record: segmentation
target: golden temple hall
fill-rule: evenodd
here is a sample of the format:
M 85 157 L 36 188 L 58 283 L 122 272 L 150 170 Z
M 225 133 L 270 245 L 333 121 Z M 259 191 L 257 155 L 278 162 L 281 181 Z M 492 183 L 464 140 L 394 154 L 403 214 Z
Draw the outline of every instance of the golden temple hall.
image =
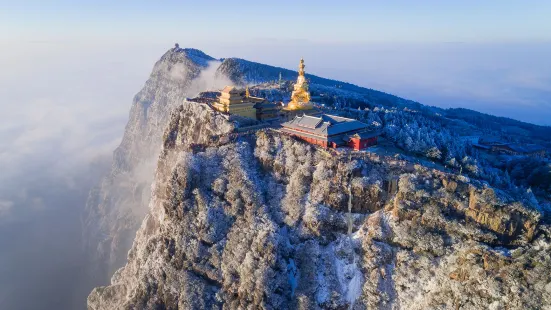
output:
M 221 91 L 221 95 L 218 97 L 218 101 L 212 104 L 213 108 L 221 112 L 238 115 L 254 119 L 263 120 L 268 120 L 280 117 L 279 116 L 279 106 L 269 102 L 263 98 L 250 96 L 248 87 L 244 90 L 231 86 L 227 86 Z
M 280 104 L 270 102 L 263 98 L 250 96 L 249 88 L 244 89 L 240 89 L 233 86 L 226 86 L 221 92 L 216 101 L 212 103 L 212 107 L 218 111 L 264 121 L 285 120 L 290 120 L 298 116 L 308 115 L 313 116 L 317 116 L 321 115 L 321 111 L 315 108 L 311 100 L 308 81 L 305 76 L 305 68 L 304 59 L 301 58 L 298 69 L 298 76 L 291 95 L 291 99 L 282 110 Z
M 257 102 L 265 100 L 261 98 L 256 98 L 247 96 L 248 88 L 244 93 L 242 89 L 238 89 L 232 86 L 226 86 L 221 92 L 217 102 L 213 103 L 213 107 L 218 111 L 232 114 L 236 114 L 242 116 L 251 118 L 256 119 L 256 110 L 254 106 Z

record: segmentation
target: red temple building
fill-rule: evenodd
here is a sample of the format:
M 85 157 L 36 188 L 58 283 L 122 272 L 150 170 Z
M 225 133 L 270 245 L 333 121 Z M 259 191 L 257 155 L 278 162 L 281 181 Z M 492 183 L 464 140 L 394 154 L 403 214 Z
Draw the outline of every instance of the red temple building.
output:
M 355 150 L 360 150 L 377 144 L 378 135 L 380 135 L 376 132 L 362 132 L 360 133 L 356 133 L 348 137 L 348 146 L 354 149 Z
M 376 144 L 378 134 L 368 130 L 368 125 L 357 120 L 331 115 L 324 114 L 318 117 L 306 115 L 296 117 L 290 121 L 281 124 L 283 128 L 280 131 L 289 134 L 307 142 L 325 147 L 335 148 L 341 146 L 348 146 L 357 150 L 363 149 Z

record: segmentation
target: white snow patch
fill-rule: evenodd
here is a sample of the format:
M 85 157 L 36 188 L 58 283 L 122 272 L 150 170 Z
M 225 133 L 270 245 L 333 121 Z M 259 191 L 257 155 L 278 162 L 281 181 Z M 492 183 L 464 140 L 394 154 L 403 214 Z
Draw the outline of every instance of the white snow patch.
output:
M 324 274 L 324 272 L 323 268 L 317 268 L 317 273 L 316 278 L 318 286 L 318 288 L 316 292 L 316 301 L 318 305 L 322 304 L 328 300 L 330 296 L 330 294 Z
M 358 256 L 352 248 L 351 251 L 351 255 L 353 255 L 353 259 L 352 263 L 349 263 L 349 257 L 339 257 L 335 254 L 335 267 L 336 265 L 338 279 L 341 287 L 341 290 L 351 308 L 353 307 L 354 303 L 362 293 L 363 279 L 363 275 L 358 265 Z M 354 242 L 351 242 L 352 247 Z M 355 235 L 359 232 L 357 232 L 353 235 Z
M 367 231 L 362 228 L 364 228 L 362 224 L 362 227 L 352 234 L 351 236 L 353 240 L 360 240 L 364 238 L 367 232 Z
M 501 247 L 497 246 L 499 247 L 494 247 L 493 250 L 497 253 L 501 255 L 506 257 L 511 258 L 512 256 L 511 250 L 507 249 L 508 248 Z
M 298 271 L 294 260 L 293 259 L 289 259 L 289 263 L 287 264 L 288 276 L 288 280 L 291 287 L 291 296 L 294 296 L 295 289 L 297 288 L 298 284 Z
M 352 265 L 349 265 L 349 270 L 352 275 L 352 279 L 348 283 L 346 294 L 347 301 L 350 303 L 350 309 L 354 303 L 362 293 L 362 274 L 358 267 L 357 262 L 357 255 L 354 254 L 354 261 Z

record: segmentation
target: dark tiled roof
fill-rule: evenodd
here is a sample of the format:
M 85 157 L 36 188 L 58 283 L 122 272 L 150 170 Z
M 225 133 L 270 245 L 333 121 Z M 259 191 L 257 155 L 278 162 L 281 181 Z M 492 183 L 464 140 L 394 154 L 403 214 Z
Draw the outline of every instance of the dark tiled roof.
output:
M 507 144 L 500 139 L 500 138 L 493 136 L 484 136 L 479 138 L 479 144 L 493 144 L 498 145 Z
M 221 92 L 225 92 L 228 93 L 234 90 L 236 88 L 233 86 L 225 86 L 222 90 Z
M 263 102 L 259 102 L 254 105 L 254 108 L 259 109 L 279 109 L 280 107 L 279 105 L 268 101 L 261 101 Z
M 310 129 L 314 129 L 322 122 L 321 118 L 305 115 L 301 117 L 296 117 L 292 122 L 296 120 L 295 124 L 300 127 L 304 127 Z
M 475 147 L 488 150 L 491 149 L 491 146 L 481 144 L 475 143 L 471 144 Z
M 260 103 L 267 102 L 267 100 L 263 98 L 250 96 L 249 97 L 245 97 L 244 96 L 243 101 L 249 102 L 253 102 Z
M 282 124 L 283 127 L 300 130 L 323 136 L 331 136 L 346 133 L 352 131 L 356 131 L 366 129 L 368 125 L 359 121 L 352 119 L 331 115 L 324 114 L 319 117 L 305 115 L 296 117 L 290 121 Z
M 508 147 L 512 150 L 519 153 L 530 153 L 539 152 L 545 150 L 545 148 L 541 146 L 537 145 L 529 145 L 513 144 L 509 144 Z
M 365 132 L 361 132 L 351 135 L 347 136 L 348 140 L 349 140 L 354 137 L 358 136 L 361 139 L 366 139 L 376 137 L 380 135 L 380 132 L 378 131 L 363 131 Z

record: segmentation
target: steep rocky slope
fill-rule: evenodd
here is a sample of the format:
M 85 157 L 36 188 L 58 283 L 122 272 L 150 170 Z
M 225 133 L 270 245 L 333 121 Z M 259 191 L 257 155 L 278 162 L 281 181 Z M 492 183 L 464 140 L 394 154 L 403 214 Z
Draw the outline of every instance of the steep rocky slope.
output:
M 186 98 L 208 89 L 220 89 L 233 83 L 242 84 L 276 80 L 282 71 L 285 79 L 295 80 L 297 72 L 234 58 L 227 58 L 221 62 L 197 49 L 181 48 L 177 46 L 166 52 L 154 66 L 150 76 L 142 89 L 134 98 L 129 115 L 129 120 L 121 143 L 114 153 L 111 171 L 90 193 L 85 212 L 83 216 L 85 249 L 90 259 L 91 273 L 99 283 L 104 282 L 126 261 L 126 256 L 139 225 L 147 211 L 155 167 L 162 140 L 162 134 L 169 120 L 170 112 Z M 309 75 L 312 82 L 312 89 L 328 87 L 339 83 L 344 89 L 332 89 L 331 92 L 342 97 L 353 97 L 359 100 L 387 103 L 394 99 L 395 103 L 408 101 L 390 95 L 353 85 Z M 289 91 L 278 91 L 275 97 L 288 96 Z
M 164 134 L 148 213 L 142 223 L 129 253 L 127 265 L 116 272 L 109 286 L 95 288 L 88 298 L 88 309 L 446 309 L 534 309 L 551 307 L 551 228 L 540 220 L 541 214 L 527 202 L 458 175 L 448 174 L 400 160 L 362 153 L 338 154 L 320 149 L 269 130 L 237 137 L 230 134 L 236 125 L 203 104 L 184 102 L 172 115 Z
M 83 218 L 85 247 L 90 259 L 91 273 L 95 275 L 99 281 L 104 281 L 118 268 L 124 264 L 126 255 L 141 221 L 146 214 L 155 167 L 161 144 L 162 133 L 167 123 L 171 111 L 187 96 L 194 96 L 204 85 L 198 82 L 201 78 L 201 74 L 215 59 L 198 50 L 175 47 L 166 52 L 155 65 L 149 78 L 142 89 L 134 98 L 129 116 L 129 120 L 120 146 L 115 150 L 110 174 L 104 178 L 99 186 L 91 191 Z

